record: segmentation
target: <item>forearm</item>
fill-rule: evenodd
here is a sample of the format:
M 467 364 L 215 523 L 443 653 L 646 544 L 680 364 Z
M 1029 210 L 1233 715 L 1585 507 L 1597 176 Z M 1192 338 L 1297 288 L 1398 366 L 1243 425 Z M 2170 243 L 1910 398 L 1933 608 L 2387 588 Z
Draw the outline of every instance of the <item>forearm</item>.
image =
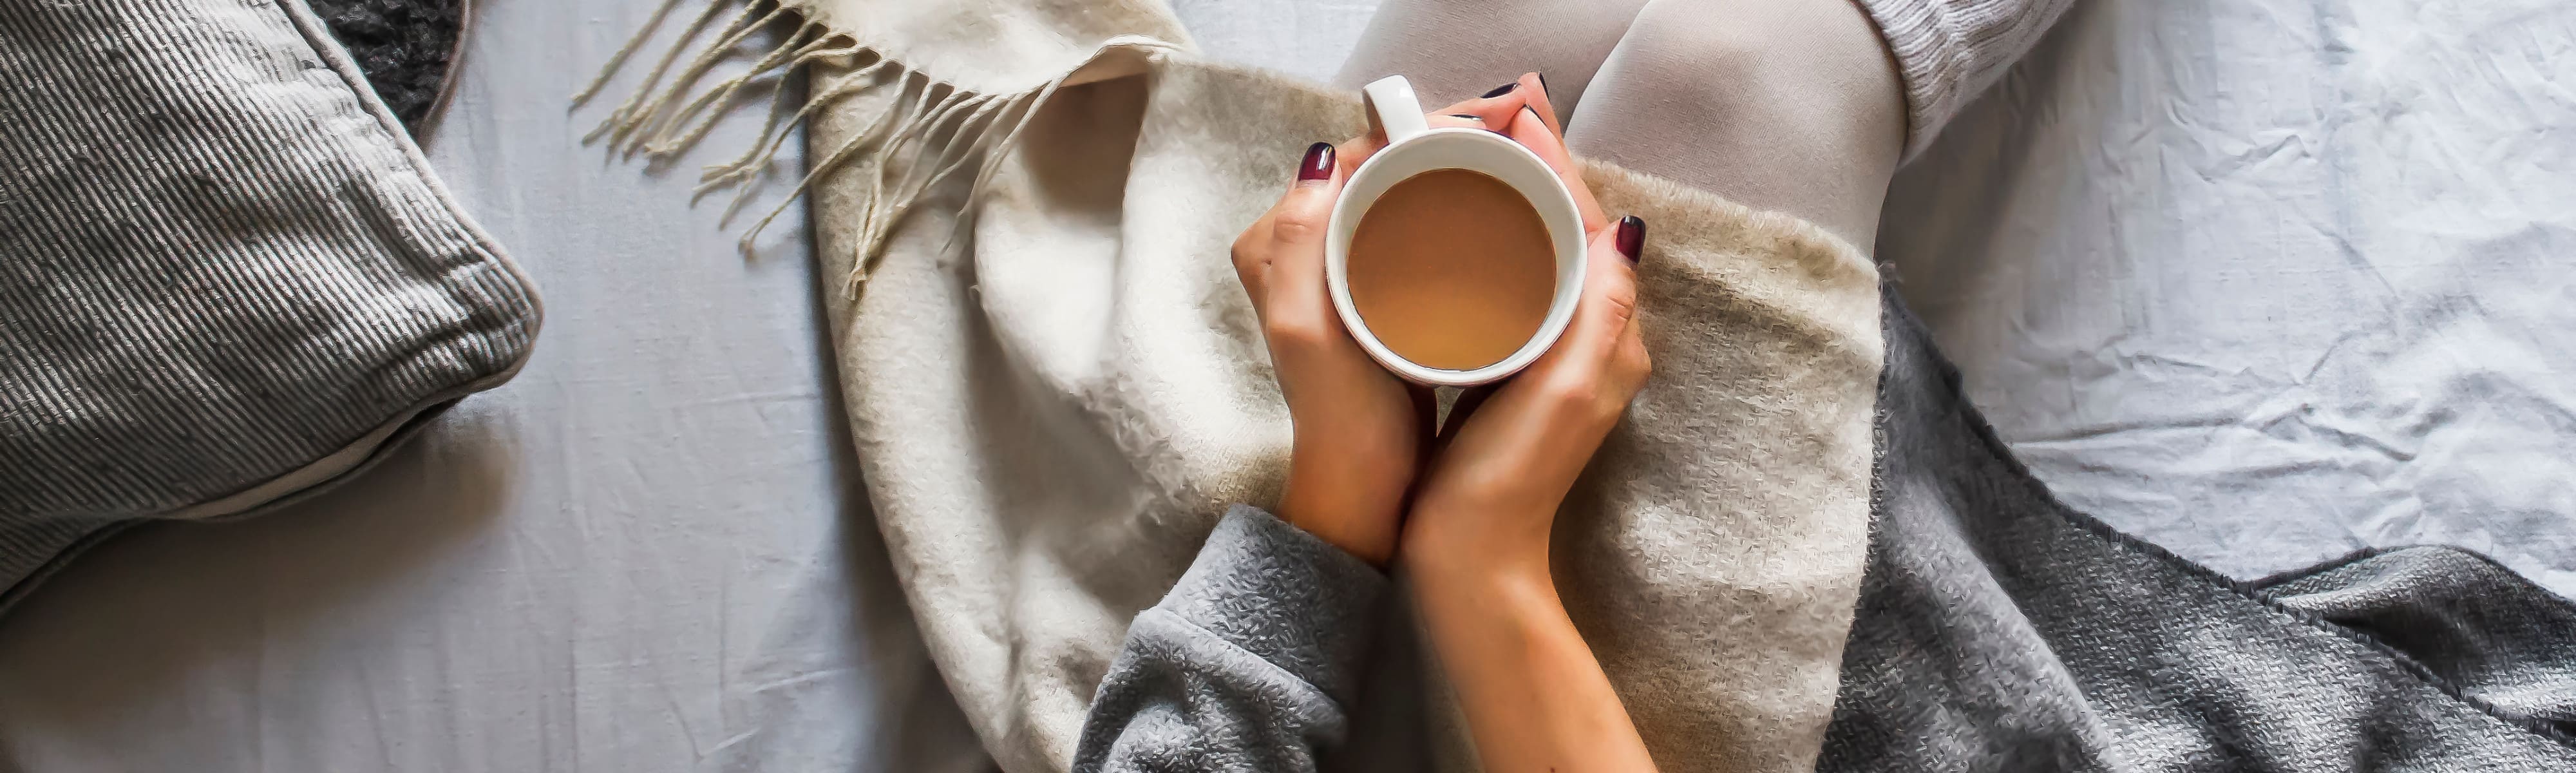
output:
M 1653 771 L 1653 763 L 1612 685 L 1564 609 L 1548 573 L 1543 538 L 1535 549 L 1503 550 L 1471 554 L 1478 566 L 1455 566 L 1433 561 L 1416 569 L 1414 587 L 1430 642 L 1458 697 L 1485 769 L 1492 772 Z
M 1296 441 L 1287 481 L 1278 510 L 1278 517 L 1374 566 L 1385 567 L 1396 551 L 1402 499 L 1411 475 L 1389 476 L 1379 459 L 1410 458 L 1415 449 L 1408 447 L 1390 449 L 1366 446 L 1372 438 L 1319 437 L 1303 433 Z

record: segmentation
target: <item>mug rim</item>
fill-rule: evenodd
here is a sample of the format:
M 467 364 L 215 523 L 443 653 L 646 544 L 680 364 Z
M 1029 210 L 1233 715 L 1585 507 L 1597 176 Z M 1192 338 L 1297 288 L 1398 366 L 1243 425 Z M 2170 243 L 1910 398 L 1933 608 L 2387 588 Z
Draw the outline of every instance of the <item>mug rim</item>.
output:
M 1346 330 L 1372 359 L 1407 381 L 1435 386 L 1467 387 L 1496 382 L 1525 368 L 1560 340 L 1581 297 L 1589 255 L 1588 241 L 1581 233 L 1581 214 L 1563 180 L 1532 150 L 1507 137 L 1481 128 L 1435 127 L 1382 148 L 1350 174 L 1335 200 L 1326 231 L 1327 291 Z M 1549 184 L 1537 195 L 1498 175 L 1493 175 L 1531 203 L 1550 233 L 1550 250 L 1556 261 L 1557 280 L 1547 315 L 1536 332 L 1509 355 L 1489 365 L 1469 370 L 1436 368 L 1413 362 L 1388 348 L 1361 319 L 1350 296 L 1347 275 L 1348 247 L 1366 207 L 1351 212 L 1355 199 L 1349 195 L 1355 184 L 1407 150 L 1437 138 L 1462 136 L 1509 148 L 1514 159 L 1542 173 Z M 1557 247 L 1555 230 L 1561 218 L 1575 229 L 1571 254 Z M 1405 178 L 1440 169 L 1463 169 L 1491 175 L 1490 164 L 1454 164 L 1431 167 L 1407 174 Z M 1385 193 L 1382 189 L 1366 203 L 1371 205 Z

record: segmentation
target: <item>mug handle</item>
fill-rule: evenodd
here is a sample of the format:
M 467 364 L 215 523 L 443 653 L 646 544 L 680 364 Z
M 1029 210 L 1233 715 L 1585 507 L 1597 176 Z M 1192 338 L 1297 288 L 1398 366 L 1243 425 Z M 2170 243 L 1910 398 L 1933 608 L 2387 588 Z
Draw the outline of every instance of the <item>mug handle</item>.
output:
M 1419 102 L 1408 80 L 1402 75 L 1393 75 L 1375 81 L 1363 87 L 1362 94 L 1371 120 L 1382 130 L 1389 146 L 1428 131 L 1428 126 Z

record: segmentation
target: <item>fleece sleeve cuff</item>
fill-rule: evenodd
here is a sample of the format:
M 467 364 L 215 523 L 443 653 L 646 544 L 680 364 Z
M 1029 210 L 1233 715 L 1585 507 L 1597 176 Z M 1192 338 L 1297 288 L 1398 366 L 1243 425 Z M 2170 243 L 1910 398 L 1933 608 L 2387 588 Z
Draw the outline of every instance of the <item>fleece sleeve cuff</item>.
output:
M 1257 508 L 1238 505 L 1224 516 L 1188 571 L 1157 607 L 1320 688 L 1347 704 L 1355 687 L 1358 666 L 1372 636 L 1376 609 L 1390 583 L 1384 574 L 1346 552 Z

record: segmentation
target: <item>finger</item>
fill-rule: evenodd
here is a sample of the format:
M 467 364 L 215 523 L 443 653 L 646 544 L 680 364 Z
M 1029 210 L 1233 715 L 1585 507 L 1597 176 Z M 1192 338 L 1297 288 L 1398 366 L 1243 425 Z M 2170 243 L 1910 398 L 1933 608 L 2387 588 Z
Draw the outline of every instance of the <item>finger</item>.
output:
M 1561 137 L 1564 133 L 1564 125 L 1558 113 L 1553 106 L 1553 97 L 1542 73 L 1532 72 L 1523 75 L 1512 84 L 1512 91 L 1522 95 L 1527 105 L 1538 114 L 1551 131 Z
M 1325 304 L 1324 242 L 1333 204 L 1344 178 L 1336 162 L 1338 150 L 1329 143 L 1318 142 L 1310 146 L 1300 163 L 1296 181 L 1266 217 L 1270 231 L 1266 245 L 1267 265 L 1263 282 L 1267 302 L 1274 306 L 1290 304 Z
M 1437 115 L 1474 116 L 1488 126 L 1497 130 L 1509 124 L 1517 112 L 1528 103 L 1524 95 L 1519 89 L 1493 96 L 1473 98 L 1454 103 L 1432 112 Z
M 1274 225 L 1282 206 L 1295 196 L 1298 189 L 1315 185 L 1320 177 L 1329 179 L 1335 151 L 1329 143 L 1318 142 L 1310 145 L 1300 157 L 1297 166 L 1291 173 L 1291 191 L 1246 229 L 1233 245 L 1232 256 L 1239 280 L 1250 297 L 1257 315 L 1266 317 L 1268 275 L 1271 261 L 1278 251 L 1272 247 L 1276 239 Z
M 1580 169 L 1554 128 L 1532 108 L 1525 107 L 1500 131 L 1531 150 L 1554 171 L 1574 198 L 1587 234 L 1595 234 L 1609 224 L 1609 220 L 1580 175 Z
M 1433 128 L 1457 126 L 1488 129 L 1498 133 L 1513 120 L 1514 111 L 1521 105 L 1517 97 L 1505 99 L 1474 100 L 1458 103 L 1425 115 L 1427 125 Z M 1339 144 L 1338 164 L 1340 173 L 1346 177 L 1386 144 L 1380 128 L 1372 126 L 1367 134 L 1346 140 Z
M 1466 118 L 1485 128 L 1499 132 L 1513 121 L 1516 113 L 1528 103 L 1528 90 L 1520 88 L 1517 82 L 1477 98 L 1457 102 L 1426 114 L 1432 126 L 1442 126 L 1442 117 Z M 1382 129 L 1373 122 L 1366 133 L 1341 143 L 1339 161 L 1342 173 L 1346 176 L 1387 144 Z M 1538 80 L 1534 74 L 1523 78 L 1534 82 Z
M 1644 328 L 1632 308 L 1618 341 L 1613 345 L 1613 370 L 1625 380 L 1624 386 L 1632 393 L 1641 386 L 1651 369 L 1651 358 L 1644 339 Z M 1645 221 L 1632 215 L 1622 218 L 1614 229 L 1613 246 L 1626 260 L 1628 270 L 1622 275 L 1628 284 L 1624 291 L 1632 301 L 1640 295 L 1637 268 L 1641 264 L 1646 232 Z
M 1616 351 L 1616 347 L 1633 320 L 1637 295 L 1631 250 L 1641 249 L 1644 231 L 1643 221 L 1632 216 L 1596 235 L 1590 243 L 1583 293 L 1569 326 L 1555 347 L 1532 366 L 1533 370 L 1572 368 L 1590 372 L 1602 367 Z
M 1499 134 L 1500 130 L 1493 127 L 1508 124 L 1509 114 L 1504 115 L 1503 123 L 1489 123 L 1485 116 L 1475 113 L 1457 113 L 1455 114 L 1427 114 L 1425 118 L 1427 125 L 1432 128 L 1463 127 L 1490 130 Z
M 1612 370 L 1623 379 L 1623 386 L 1632 393 L 1641 387 L 1651 371 L 1651 356 L 1644 338 L 1645 325 L 1633 320 L 1625 327 L 1620 339 L 1614 347 Z
M 1250 299 L 1257 318 L 1267 319 L 1267 280 L 1270 251 L 1267 246 L 1272 239 L 1269 214 L 1265 214 L 1239 237 L 1233 248 L 1232 259 L 1240 281 Z

